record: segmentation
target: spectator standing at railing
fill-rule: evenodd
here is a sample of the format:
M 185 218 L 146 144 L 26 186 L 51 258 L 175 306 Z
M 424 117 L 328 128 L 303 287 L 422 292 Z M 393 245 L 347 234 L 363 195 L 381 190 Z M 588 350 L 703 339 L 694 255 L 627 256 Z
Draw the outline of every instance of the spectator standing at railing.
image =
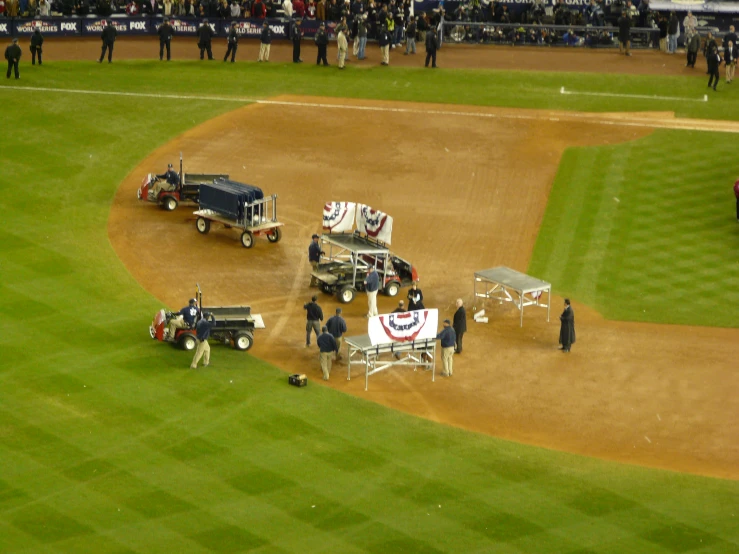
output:
M 320 0 L 316 6 L 316 19 L 319 21 L 326 21 L 326 0 Z
M 367 29 L 368 37 L 376 37 L 377 33 L 378 25 L 377 27 L 378 10 L 375 4 L 374 0 L 370 0 L 367 7 L 365 20 Z
M 697 28 L 698 24 L 697 18 L 693 15 L 691 11 L 688 11 L 686 16 L 683 21 L 683 25 L 685 36 L 685 41 L 686 46 L 691 36 L 697 32 Z
M 306 18 L 310 20 L 315 20 L 317 16 L 317 6 L 314 0 L 309 0 L 306 6 Z
M 677 42 L 680 32 L 680 25 L 677 16 L 674 11 L 670 13 L 670 18 L 668 22 L 668 54 L 674 54 L 677 49 Z
M 341 7 L 336 0 L 331 0 L 330 4 L 327 7 L 327 20 L 336 22 L 340 20 L 341 16 Z
M 303 0 L 294 0 L 293 5 L 293 16 L 302 20 L 305 15 L 305 5 Z
M 164 0 L 163 5 L 163 16 L 168 17 L 172 15 L 172 7 L 173 5 L 171 0 Z
M 641 0 L 639 4 L 637 9 L 639 13 L 638 26 L 641 27 L 649 27 L 649 17 L 650 11 L 649 0 Z
M 292 0 L 283 0 L 282 4 L 282 8 L 284 13 L 285 18 L 292 18 L 293 14 L 293 7 Z
M 6 5 L 5 0 L 0 0 L 0 18 L 5 17 Z
M 238 19 L 241 15 L 241 8 L 238 3 L 234 0 L 231 5 L 230 8 L 230 15 L 231 19 Z
M 630 42 L 631 18 L 629 14 L 625 9 L 618 21 L 619 33 L 619 52 L 627 56 L 631 56 L 630 49 Z
M 252 6 L 252 18 L 263 19 L 266 17 L 266 6 L 262 0 L 255 0 Z
M 39 15 L 43 17 L 46 17 L 50 16 L 51 8 L 50 2 L 46 0 L 40 0 L 39 5 Z
M 416 54 L 416 43 L 415 41 L 417 26 L 414 16 L 410 16 L 409 22 L 405 32 L 406 34 L 406 48 L 405 55 Z

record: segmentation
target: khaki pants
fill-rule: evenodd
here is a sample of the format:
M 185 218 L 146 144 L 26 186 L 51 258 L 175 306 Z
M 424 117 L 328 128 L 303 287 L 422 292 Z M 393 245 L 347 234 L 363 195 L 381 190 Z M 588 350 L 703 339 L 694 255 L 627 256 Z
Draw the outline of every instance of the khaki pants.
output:
M 316 286 L 318 285 L 318 281 L 312 274 L 310 284 L 311 287 Z M 318 266 L 318 262 L 312 261 L 310 263 L 312 268 L 312 272 L 318 271 L 317 270 Z
M 258 61 L 269 61 L 270 47 L 272 45 L 268 44 L 260 43 L 260 48 L 258 57 Z
M 184 320 L 183 316 L 179 316 L 170 320 L 167 330 L 170 338 L 174 339 L 176 330 L 179 329 L 185 329 L 189 328 Z
M 341 354 L 343 343 L 343 336 L 341 337 L 335 338 L 337 345 L 338 350 L 337 351 L 335 355 L 335 360 L 337 361 L 341 360 Z
M 367 294 L 368 302 L 368 310 L 369 308 L 368 315 L 370 317 L 376 316 L 378 315 L 376 299 L 377 297 L 378 291 L 369 292 L 368 290 Z
M 380 48 L 381 50 L 382 58 L 382 62 L 386 64 L 389 64 L 389 56 L 390 46 L 388 45 Z
M 329 380 L 329 377 L 332 365 L 332 360 L 333 352 L 320 352 L 320 362 L 321 368 L 323 375 L 323 380 Z
M 198 363 L 202 356 L 203 360 L 203 367 L 209 366 L 210 350 L 209 344 L 207 340 L 203 341 L 197 340 L 197 346 L 193 360 L 190 367 L 193 369 L 197 368 Z
M 620 42 L 619 40 L 619 51 L 620 53 L 628 55 L 630 52 L 630 41 Z
M 338 65 L 339 69 L 344 67 L 347 54 L 346 50 L 339 49 L 338 54 Z
M 659 43 L 659 47 L 660 51 L 665 52 L 667 51 L 667 39 L 665 38 L 660 38 Z
M 446 347 L 442 348 L 443 375 L 445 374 L 452 377 L 453 371 L 453 364 L 454 346 L 450 347 Z
M 359 37 L 355 37 L 353 41 L 353 54 L 356 58 L 357 57 L 359 50 Z
M 157 198 L 159 194 L 162 190 L 167 191 L 171 191 L 176 188 L 168 182 L 159 180 L 155 183 L 153 187 L 149 191 L 149 196 L 153 198 Z

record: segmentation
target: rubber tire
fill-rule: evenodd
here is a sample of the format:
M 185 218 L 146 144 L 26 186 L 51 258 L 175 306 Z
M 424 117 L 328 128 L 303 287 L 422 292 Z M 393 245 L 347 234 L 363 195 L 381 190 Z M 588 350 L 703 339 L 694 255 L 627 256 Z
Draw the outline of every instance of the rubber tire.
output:
M 174 196 L 168 195 L 164 195 L 160 200 L 160 205 L 163 210 L 168 211 L 173 211 L 177 208 L 178 204 L 177 200 Z
M 272 233 L 268 233 L 267 236 L 268 241 L 272 243 L 276 243 L 280 241 L 282 235 L 281 230 L 279 227 L 275 227 L 277 228 L 274 228 Z
M 177 345 L 183 350 L 188 351 L 194 351 L 197 345 L 197 341 L 195 336 L 189 333 L 184 333 L 179 337 Z
M 254 340 L 252 334 L 247 332 L 239 332 L 234 335 L 233 340 L 233 345 L 234 349 L 241 351 L 248 351 L 253 345 Z
M 202 234 L 207 234 L 210 229 L 210 221 L 202 217 L 198 217 L 196 221 L 196 227 L 198 231 Z
M 352 302 L 356 294 L 356 290 L 350 285 L 346 285 L 341 288 L 337 294 L 338 299 L 340 303 L 348 304 Z
M 242 233 L 241 238 L 241 243 L 243 247 L 248 249 L 253 247 L 254 243 L 254 235 L 249 231 L 247 230 Z
M 394 281 L 387 284 L 384 290 L 384 293 L 386 296 L 393 297 L 397 296 L 401 289 L 400 283 Z

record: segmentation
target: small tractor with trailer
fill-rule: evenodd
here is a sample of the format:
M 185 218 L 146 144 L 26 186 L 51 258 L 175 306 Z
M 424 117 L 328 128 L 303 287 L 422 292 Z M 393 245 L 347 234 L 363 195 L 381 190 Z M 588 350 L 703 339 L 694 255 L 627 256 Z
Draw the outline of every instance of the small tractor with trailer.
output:
M 190 202 L 195 204 L 199 204 L 200 185 L 207 183 L 211 183 L 217 179 L 228 179 L 230 175 L 224 174 L 183 173 L 183 163 L 182 156 L 180 156 L 180 164 L 179 181 L 173 190 L 169 191 L 165 190 L 161 190 L 155 198 L 149 194 L 159 180 L 156 174 L 151 173 L 145 176 L 140 186 L 137 191 L 137 199 L 144 200 L 158 204 L 161 208 L 167 211 L 172 211 L 176 209 L 181 202 Z
M 311 275 L 317 280 L 322 291 L 328 294 L 336 294 L 340 303 L 351 303 L 357 292 L 364 291 L 364 282 L 370 267 L 374 267 L 380 279 L 380 286 L 383 293 L 388 296 L 393 297 L 397 295 L 402 287 L 410 286 L 412 282 L 419 280 L 418 273 L 411 263 L 394 254 L 384 243 L 355 231 L 350 234 L 324 234 L 321 238 L 323 255 L 327 261 L 321 261 Z
M 197 289 L 198 307 L 198 321 L 204 312 L 210 312 L 215 318 L 215 323 L 210 334 L 211 339 L 226 345 L 231 345 L 234 349 L 244 351 L 248 350 L 252 347 L 254 340 L 254 330 L 266 328 L 260 314 L 252 314 L 250 306 L 202 307 L 202 294 L 198 285 Z M 177 329 L 173 337 L 165 337 L 165 330 L 172 319 L 179 315 L 161 308 L 156 314 L 149 330 L 152 339 L 172 343 L 186 351 L 191 351 L 195 349 L 197 344 L 195 327 L 183 329 Z
M 259 187 L 224 179 L 216 179 L 211 183 L 204 183 L 200 185 L 199 210 L 195 211 L 197 231 L 203 235 L 208 234 L 213 223 L 241 230 L 241 243 L 244 248 L 251 248 L 254 244 L 254 236 L 265 235 L 270 243 L 277 243 L 282 238 L 281 224 L 277 219 L 277 195 L 265 196 Z

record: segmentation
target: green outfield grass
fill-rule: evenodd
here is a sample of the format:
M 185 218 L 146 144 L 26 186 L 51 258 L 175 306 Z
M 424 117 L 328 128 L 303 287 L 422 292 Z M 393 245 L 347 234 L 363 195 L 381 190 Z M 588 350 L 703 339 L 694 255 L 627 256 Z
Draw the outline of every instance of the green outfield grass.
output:
M 119 182 L 148 152 L 191 127 L 236 106 L 228 102 L 101 96 L 12 91 L 0 88 L 4 137 L 0 152 L 1 266 L 0 401 L 0 552 L 228 552 L 394 552 L 607 553 L 727 553 L 739 550 L 739 483 L 625 466 L 506 442 L 410 417 L 311 383 L 305 390 L 288 387 L 285 373 L 243 353 L 214 345 L 211 369 L 188 371 L 190 355 L 146 338 L 146 326 L 159 304 L 131 278 L 110 247 L 105 231 L 110 204 Z M 44 64 L 43 74 L 25 67 L 21 85 L 135 91 L 268 96 L 281 93 L 495 103 L 493 92 L 481 99 L 469 92 L 481 77 L 498 91 L 505 74 L 438 72 L 433 77 L 414 70 L 365 71 L 358 82 L 331 73 L 315 81 L 307 67 L 294 74 L 292 66 L 228 68 L 213 63 L 205 80 L 196 64 L 131 63 L 100 67 L 88 63 Z M 726 137 L 715 134 L 661 133 L 653 139 L 592 152 L 629 161 L 639 144 L 665 157 L 678 145 L 705 162 Z M 554 207 L 559 206 L 564 171 L 589 173 L 586 150 L 569 153 L 555 188 Z M 566 101 L 532 89 L 528 107 Z M 611 212 L 612 237 L 629 225 Z M 638 210 L 638 193 L 623 194 L 623 205 Z M 410 81 L 422 92 L 415 97 L 403 84 Z M 623 76 L 610 78 L 610 85 L 626 87 Z M 524 102 L 510 93 L 500 103 Z M 609 250 L 603 255 L 605 267 L 616 253 Z M 626 187 L 626 179 L 602 187 Z M 531 75 L 530 81 L 544 84 L 543 76 Z M 587 187 L 568 196 L 586 197 Z M 705 182 L 696 173 L 688 185 Z M 608 103 L 607 110 L 628 108 Z

